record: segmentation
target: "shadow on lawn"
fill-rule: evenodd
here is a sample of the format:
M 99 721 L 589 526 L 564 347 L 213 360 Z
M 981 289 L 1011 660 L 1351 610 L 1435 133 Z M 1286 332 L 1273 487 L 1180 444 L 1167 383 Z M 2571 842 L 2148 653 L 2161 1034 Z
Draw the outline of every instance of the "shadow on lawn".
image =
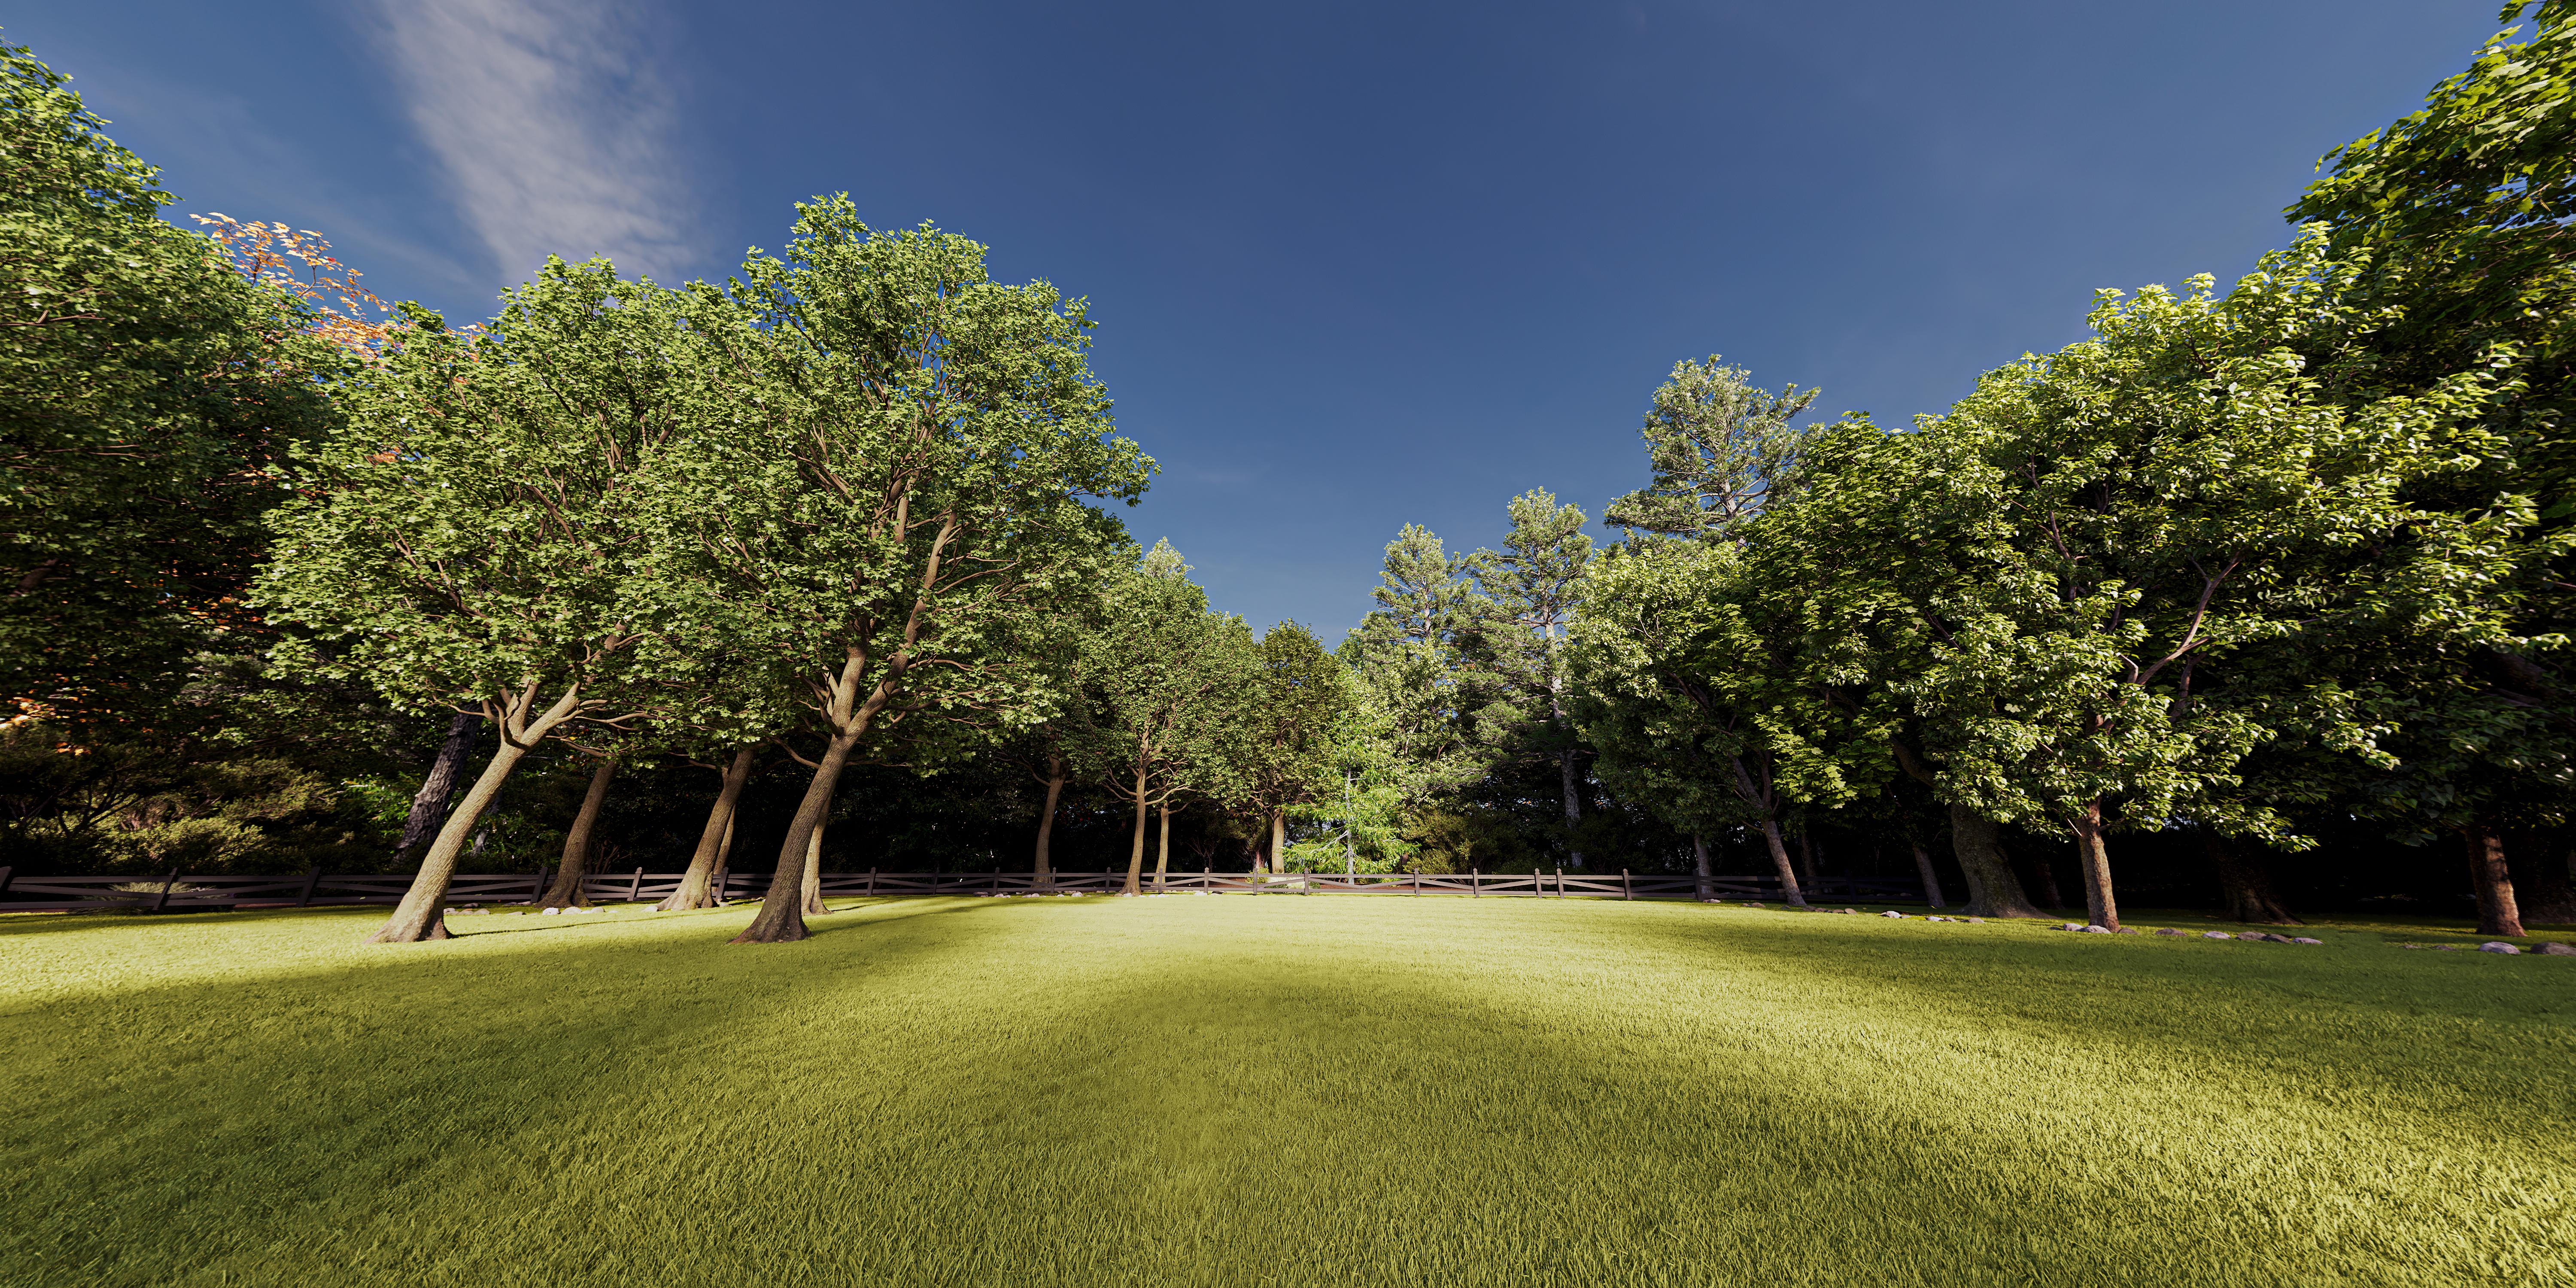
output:
M 159 1283 L 195 1268 L 256 1281 L 418 1279 L 421 1266 L 479 1261 L 531 1283 L 665 1279 L 956 1282 L 1522 1282 L 1737 1281 L 2276 1280 L 2290 1266 L 2370 1276 L 2368 1263 L 2321 1218 L 2458 1236 L 2458 1225 L 2371 1170 L 2410 1141 L 2225 1139 L 2234 1167 L 2155 1148 L 2168 1098 L 2225 1107 L 2287 1094 L 2281 1073 L 2223 1045 L 2171 1060 L 2155 1028 L 2105 1030 L 2080 997 L 2123 973 L 2096 945 L 2020 937 L 1990 945 L 1985 981 L 2013 976 L 2073 1014 L 2018 1014 L 1973 1052 L 1903 1054 L 1871 1031 L 1877 1014 L 1978 1028 L 1977 987 L 1933 984 L 1963 945 L 1687 912 L 1543 921 L 1514 909 L 1194 916 L 1075 922 L 1037 912 L 1133 910 L 1133 902 L 885 899 L 822 916 L 799 946 L 726 946 L 725 910 L 525 928 L 613 930 L 569 952 L 405 946 L 278 978 L 229 1008 L 218 983 L 160 986 L 0 1019 L 19 1103 L 0 1141 L 17 1221 L 0 1236 L 0 1264 L 82 1271 L 62 1281 Z M 1716 969 L 1744 973 L 1809 1006 L 1737 1014 L 1649 1004 Z M 2549 1184 L 2434 1159 L 2459 1204 L 2497 1203 L 2503 1178 L 2537 1196 Z M 1421 937 L 1462 926 L 1458 954 L 1396 961 L 1349 930 Z M 1587 1004 L 1576 952 L 1626 971 L 1621 987 Z M 2088 1083 L 2075 1040 L 2140 1048 Z M 2110 1107 L 2092 1135 L 2023 1101 L 2067 1112 Z M 2529 1085 L 2488 1107 L 2507 1116 L 2535 1110 Z M 2419 1264 L 2468 1270 L 2468 1241 Z M 706 1238 L 719 1221 L 760 1238 Z

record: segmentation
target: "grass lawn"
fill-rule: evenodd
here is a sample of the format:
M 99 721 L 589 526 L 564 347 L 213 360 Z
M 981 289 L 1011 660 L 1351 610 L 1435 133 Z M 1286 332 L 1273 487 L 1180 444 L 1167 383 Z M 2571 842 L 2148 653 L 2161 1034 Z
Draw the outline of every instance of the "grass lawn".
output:
M 455 943 L 361 949 L 380 910 L 0 920 L 0 1284 L 810 1285 L 1413 1284 L 2569 1284 L 2576 1273 L 2576 959 L 2401 950 L 2418 927 L 2321 929 L 2322 947 L 2060 934 L 2027 924 L 1944 924 L 1653 903 L 1332 896 L 852 901 L 798 946 L 725 946 L 749 912 L 454 917 Z

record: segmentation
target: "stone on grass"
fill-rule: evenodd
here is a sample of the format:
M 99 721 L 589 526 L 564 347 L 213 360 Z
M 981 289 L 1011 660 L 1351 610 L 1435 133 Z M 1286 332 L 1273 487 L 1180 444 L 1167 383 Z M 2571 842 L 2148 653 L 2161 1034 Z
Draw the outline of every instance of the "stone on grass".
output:
M 2113 933 L 2106 926 L 2097 925 L 2087 925 L 2080 928 L 2082 933 L 2103 934 Z
M 1985 919 L 1980 917 L 1971 916 L 1964 919 L 1968 922 L 1975 924 L 1983 924 Z
M 2286 944 L 2296 942 L 2290 937 L 2276 933 L 2266 933 L 2260 936 L 2263 941 Z
M 2535 951 L 2542 955 L 2563 956 L 2576 956 L 2576 946 L 2550 941 L 2537 945 Z
M 2439 944 L 2431 946 L 2436 950 L 2441 951 L 2452 952 L 2461 951 L 2464 946 L 2456 944 Z
M 2203 933 L 2203 938 L 2214 940 L 2231 940 L 2235 937 L 2226 932 L 2211 931 Z
M 2124 934 L 2138 934 L 2142 932 L 2133 927 L 2123 927 L 2118 929 L 2117 933 Z
M 2297 944 L 2308 945 L 2322 945 L 2322 941 L 2318 939 L 2307 937 L 2293 937 L 2290 942 Z
M 1880 915 L 1885 918 L 1903 919 L 1905 915 L 1899 911 L 1890 910 L 1881 913 Z
M 2515 945 L 2501 941 L 2488 941 L 2478 945 L 2478 951 L 2507 955 L 2520 955 L 2521 949 Z
M 2172 937 L 2181 936 L 2187 933 L 2177 928 L 2167 927 L 2158 929 L 2154 933 L 2159 936 Z
M 2234 937 L 2241 941 L 2254 942 L 2263 942 L 2267 940 L 2267 935 L 2262 932 L 2249 931 L 2239 933 Z

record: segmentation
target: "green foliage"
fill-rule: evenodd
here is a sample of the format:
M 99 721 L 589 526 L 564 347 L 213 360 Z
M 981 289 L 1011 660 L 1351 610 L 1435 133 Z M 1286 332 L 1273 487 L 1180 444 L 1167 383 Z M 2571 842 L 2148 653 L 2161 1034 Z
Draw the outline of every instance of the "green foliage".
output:
M 1653 480 L 1648 487 L 1615 500 L 1605 513 L 1608 523 L 1641 532 L 1683 537 L 1714 537 L 1730 532 L 1772 502 L 1795 467 L 1801 446 L 1810 433 L 1789 423 L 1812 403 L 1819 391 L 1790 388 L 1776 397 L 1750 385 L 1746 370 L 1724 366 L 1714 354 L 1705 363 L 1687 359 L 1675 365 L 1666 383 L 1656 391 L 1643 430 Z
M 245 627 L 241 592 L 265 546 L 260 516 L 284 494 L 264 470 L 330 421 L 313 379 L 343 366 L 338 351 L 302 333 L 307 310 L 289 295 L 247 280 L 211 241 L 162 223 L 156 172 L 110 140 L 64 79 L 18 46 L 0 45 L 0 586 L 0 703 L 38 702 L 77 723 L 164 726 L 190 657 L 220 630 Z

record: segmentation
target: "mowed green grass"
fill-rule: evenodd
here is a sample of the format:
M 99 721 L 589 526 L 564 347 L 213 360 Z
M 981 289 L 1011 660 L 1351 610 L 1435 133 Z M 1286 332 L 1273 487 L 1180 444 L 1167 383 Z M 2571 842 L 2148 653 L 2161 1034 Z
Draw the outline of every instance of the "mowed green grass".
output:
M 925 899 L 850 905 L 798 946 L 726 946 L 749 912 L 455 917 L 456 943 L 362 949 L 377 913 L 337 911 L 146 918 L 14 918 L 0 925 L 0 1283 L 57 1285 L 1992 1284 L 2564 1284 L 2576 1279 L 2576 961 L 2401 950 L 2379 932 L 2326 930 L 2322 949 L 1644 903 L 1440 898 Z

